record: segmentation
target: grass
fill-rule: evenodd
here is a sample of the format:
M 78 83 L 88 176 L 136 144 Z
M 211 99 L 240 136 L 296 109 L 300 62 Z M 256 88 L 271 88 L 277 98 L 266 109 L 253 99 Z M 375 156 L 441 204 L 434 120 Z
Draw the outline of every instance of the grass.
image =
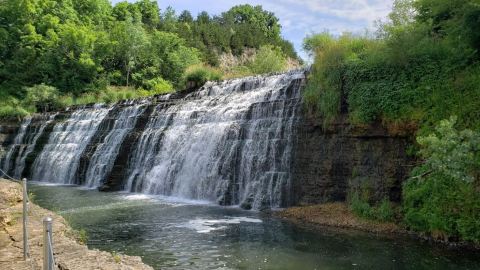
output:
M 115 263 L 119 264 L 121 261 L 121 255 L 119 254 L 115 251 L 113 251 L 112 254 L 113 258 L 115 262 Z
M 208 81 L 217 81 L 221 80 L 223 75 L 222 74 L 219 70 L 209 66 L 203 65 L 196 65 L 189 67 L 186 71 L 184 76 L 184 80 L 187 85 L 193 83 L 196 87 L 200 86 L 204 84 Z
M 136 89 L 129 87 L 108 86 L 105 90 L 90 93 L 86 93 L 76 98 L 70 95 L 60 97 L 59 102 L 60 107 L 67 107 L 77 105 L 82 105 L 98 103 L 112 104 L 122 100 L 140 98 L 157 94 L 163 94 L 173 92 L 173 87 L 160 87 L 152 90 Z
M 349 207 L 353 213 L 359 217 L 364 218 L 368 220 L 371 220 L 383 222 L 391 222 L 395 220 L 395 211 L 394 207 L 390 201 L 386 197 L 376 205 L 372 205 L 368 202 L 359 197 L 358 193 L 354 193 L 349 200 Z
M 82 244 L 86 244 L 88 240 L 88 236 L 87 232 L 83 229 L 81 229 L 77 231 L 77 240 Z

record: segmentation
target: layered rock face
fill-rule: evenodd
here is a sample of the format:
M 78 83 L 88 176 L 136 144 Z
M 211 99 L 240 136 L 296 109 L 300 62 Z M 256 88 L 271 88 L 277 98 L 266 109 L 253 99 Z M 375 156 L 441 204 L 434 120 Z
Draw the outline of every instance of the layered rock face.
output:
M 304 114 L 297 127 L 297 135 L 293 160 L 294 198 L 295 205 L 304 205 L 335 201 L 345 201 L 349 195 L 355 192 L 364 193 L 373 201 L 378 201 L 384 198 L 388 198 L 392 201 L 399 201 L 401 197 L 401 184 L 409 175 L 414 159 L 406 153 L 406 149 L 411 143 L 411 137 L 407 136 L 391 135 L 383 126 L 374 124 L 362 127 L 354 126 L 349 123 L 346 114 L 340 117 L 332 124 L 323 129 L 321 119 Z

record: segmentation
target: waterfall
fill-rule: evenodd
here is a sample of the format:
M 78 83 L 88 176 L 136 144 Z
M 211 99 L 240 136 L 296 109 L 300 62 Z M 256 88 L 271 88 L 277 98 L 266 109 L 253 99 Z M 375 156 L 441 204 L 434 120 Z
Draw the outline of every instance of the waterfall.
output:
M 42 121 L 37 131 L 36 129 L 32 134 L 33 135 L 31 140 L 27 141 L 26 142 L 25 151 L 21 151 L 17 158 L 14 169 L 15 167 L 14 177 L 19 178 L 21 178 L 23 172 L 25 168 L 26 159 L 34 150 L 36 143 L 40 137 L 41 136 L 42 136 L 45 129 L 55 118 L 57 115 L 56 113 L 49 116 L 47 121 Z
M 24 139 L 27 134 L 27 130 L 30 125 L 32 121 L 32 117 L 27 117 L 29 118 L 24 119 L 20 126 L 19 130 L 12 144 L 2 160 L 2 170 L 8 174 L 12 174 L 12 169 L 15 165 L 15 158 L 18 154 L 24 152 L 25 147 L 26 147 L 24 143 Z M 14 176 L 17 177 L 19 176 Z
M 260 209 L 266 207 L 279 207 L 288 204 L 291 177 L 290 170 L 293 127 L 300 100 L 300 84 L 305 75 L 299 71 L 267 77 L 254 77 L 207 85 L 202 89 L 186 97 L 184 102 L 173 106 L 158 105 L 152 114 L 135 150 L 131 155 L 126 188 L 130 191 L 212 201 L 225 205 L 240 204 L 246 208 Z
M 122 108 L 120 112 L 115 117 L 113 126 L 109 133 L 105 137 L 102 143 L 97 145 L 95 151 L 90 158 L 85 177 L 87 186 L 92 187 L 98 187 L 104 180 L 107 175 L 111 170 L 115 159 L 118 153 L 121 144 L 126 136 L 134 127 L 138 116 L 144 111 L 145 107 L 142 105 L 135 105 Z
M 14 142 L 3 161 L 2 168 L 19 176 L 30 171 L 32 180 L 66 184 L 81 184 L 91 187 L 98 187 L 102 190 L 121 190 L 209 201 L 224 205 L 239 205 L 247 209 L 260 209 L 290 205 L 292 148 L 298 111 L 301 103 L 300 92 L 305 78 L 304 71 L 293 71 L 288 73 L 265 76 L 258 76 L 207 84 L 198 90 L 190 93 L 182 92 L 170 95 L 157 96 L 148 99 L 124 102 L 108 107 L 100 105 L 75 109 L 55 115 L 38 115 L 34 120 L 28 118 L 23 121 Z
M 93 108 L 81 109 L 73 112 L 69 119 L 63 122 L 57 123 L 50 135 L 48 142 L 44 147 L 43 150 L 35 160 L 33 167 L 32 179 L 38 181 L 43 181 L 57 183 L 70 184 L 74 183 L 74 178 L 79 162 L 78 162 L 83 151 L 96 131 L 99 125 L 110 109 L 102 106 L 97 106 Z

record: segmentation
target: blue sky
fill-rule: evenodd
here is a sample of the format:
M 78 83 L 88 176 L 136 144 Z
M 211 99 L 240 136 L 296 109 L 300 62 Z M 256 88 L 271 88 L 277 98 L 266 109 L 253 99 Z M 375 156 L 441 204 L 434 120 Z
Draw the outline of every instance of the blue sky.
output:
M 235 5 L 242 4 L 261 5 L 267 10 L 274 12 L 279 19 L 282 26 L 282 34 L 284 38 L 293 42 L 300 55 L 305 58 L 305 53 L 301 50 L 302 41 L 304 37 L 312 33 L 321 32 L 326 30 L 333 34 L 339 34 L 346 31 L 357 33 L 361 33 L 368 29 L 374 29 L 374 22 L 379 19 L 384 19 L 390 11 L 392 6 L 393 0 L 225 0 L 221 1 L 207 0 L 158 0 L 161 9 L 171 6 L 179 13 L 183 10 L 188 10 L 194 15 L 204 10 L 211 14 L 219 14 Z M 119 0 L 112 0 L 113 4 L 121 1 Z M 133 0 L 129 0 L 129 2 L 136 2 Z

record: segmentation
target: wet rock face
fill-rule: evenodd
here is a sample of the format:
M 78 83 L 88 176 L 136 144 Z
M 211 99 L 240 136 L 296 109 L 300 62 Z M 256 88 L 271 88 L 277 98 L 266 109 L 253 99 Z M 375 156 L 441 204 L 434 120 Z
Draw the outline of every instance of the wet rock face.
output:
M 401 201 L 401 183 L 408 177 L 413 159 L 407 155 L 406 149 L 412 139 L 406 137 L 392 136 L 383 128 L 379 125 L 371 125 L 367 127 L 360 128 L 350 125 L 346 117 L 342 117 L 326 129 L 322 127 L 320 119 L 304 115 L 303 119 L 297 125 L 297 137 L 294 148 L 293 166 L 294 192 L 294 204 L 298 205 L 309 204 L 314 204 L 332 201 L 345 201 L 349 192 L 367 192 L 371 201 L 378 201 L 386 197 L 393 201 Z

